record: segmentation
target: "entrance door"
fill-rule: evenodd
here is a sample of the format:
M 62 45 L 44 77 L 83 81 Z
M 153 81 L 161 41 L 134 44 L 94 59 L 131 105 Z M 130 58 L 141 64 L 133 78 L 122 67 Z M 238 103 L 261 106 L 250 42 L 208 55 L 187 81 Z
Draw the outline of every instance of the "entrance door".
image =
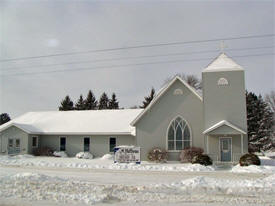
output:
M 231 146 L 232 142 L 231 138 L 220 138 L 220 143 L 221 161 L 226 162 L 230 162 L 232 161 L 231 152 L 232 154 L 231 149 L 232 149 Z
M 8 154 L 16 154 L 20 153 L 20 139 L 9 139 L 8 142 Z

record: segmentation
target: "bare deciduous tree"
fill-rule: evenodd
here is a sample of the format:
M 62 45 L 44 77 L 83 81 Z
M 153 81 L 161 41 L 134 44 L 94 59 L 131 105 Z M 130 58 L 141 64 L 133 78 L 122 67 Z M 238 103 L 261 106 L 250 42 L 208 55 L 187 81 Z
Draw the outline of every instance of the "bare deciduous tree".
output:
M 191 86 L 197 90 L 201 90 L 202 89 L 202 85 L 201 78 L 200 80 L 197 76 L 193 75 L 186 75 L 182 73 L 178 73 L 173 76 L 169 77 L 164 81 L 164 85 L 171 81 L 173 78 L 177 76 L 183 79 L 184 80 Z

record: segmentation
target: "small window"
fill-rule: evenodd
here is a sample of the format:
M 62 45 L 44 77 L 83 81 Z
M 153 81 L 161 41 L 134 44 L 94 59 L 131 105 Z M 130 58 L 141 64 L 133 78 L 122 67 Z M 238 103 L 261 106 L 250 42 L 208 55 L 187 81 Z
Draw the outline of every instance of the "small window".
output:
M 114 148 L 116 147 L 116 138 L 112 137 L 109 139 L 109 152 L 114 152 Z
M 39 137 L 36 136 L 32 137 L 32 147 L 38 147 L 38 138 Z
M 9 147 L 13 147 L 13 139 L 9 139 L 8 147 L 9 145 Z
M 20 139 L 16 139 L 16 147 L 19 148 L 20 146 Z
M 225 86 L 229 84 L 227 79 L 225 78 L 220 78 L 217 83 L 219 86 Z
M 66 137 L 60 137 L 60 151 L 66 151 Z
M 90 138 L 88 137 L 84 137 L 84 152 L 89 152 L 90 150 Z

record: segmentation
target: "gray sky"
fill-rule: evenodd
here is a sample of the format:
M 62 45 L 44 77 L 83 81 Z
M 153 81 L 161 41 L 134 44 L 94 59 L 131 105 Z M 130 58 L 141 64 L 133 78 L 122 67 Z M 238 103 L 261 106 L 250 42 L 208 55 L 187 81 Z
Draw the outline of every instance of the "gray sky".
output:
M 4 59 L 80 51 L 122 47 L 138 45 L 188 41 L 275 33 L 274 28 L 274 1 L 228 1 L 224 2 L 212 1 L 119 1 L 115 2 L 97 1 L 31 1 L 1 0 L 0 5 L 0 59 Z M 92 68 L 100 66 L 109 67 L 115 65 L 143 63 L 147 62 L 215 58 L 219 52 L 203 53 L 177 56 L 159 57 L 97 62 L 47 67 L 32 67 L 47 64 L 58 64 L 79 61 L 89 61 L 101 59 L 117 58 L 211 50 L 219 49 L 219 42 L 204 43 L 113 51 L 35 59 L 0 63 L 0 113 L 5 112 L 9 113 L 12 118 L 29 111 L 57 110 L 61 99 L 68 94 L 75 102 L 80 94 L 86 95 L 90 88 L 98 98 L 103 91 L 116 93 L 122 107 L 128 107 L 141 104 L 144 96 L 148 94 L 152 86 L 158 90 L 162 85 L 165 78 L 176 73 L 196 74 L 200 77 L 202 69 L 212 60 L 189 61 L 173 63 L 135 66 L 105 68 L 81 71 L 26 75 L 2 76 L 21 73 L 83 68 Z M 246 88 L 250 91 L 264 94 L 275 88 L 274 82 L 275 76 L 274 55 L 232 58 L 238 63 L 244 67 L 246 72 Z M 263 47 L 269 47 L 274 45 L 274 37 L 224 41 L 229 49 Z M 274 53 L 274 48 L 226 51 L 229 56 L 236 56 L 258 54 L 269 54 Z

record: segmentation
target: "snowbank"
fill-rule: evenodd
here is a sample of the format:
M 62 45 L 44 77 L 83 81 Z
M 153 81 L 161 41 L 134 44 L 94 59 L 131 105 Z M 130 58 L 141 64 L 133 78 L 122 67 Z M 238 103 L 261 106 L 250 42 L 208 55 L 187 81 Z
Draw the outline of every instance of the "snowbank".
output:
M 140 164 L 136 164 L 132 163 L 129 164 L 125 163 L 114 163 L 112 155 L 107 154 L 102 157 L 94 159 L 88 159 L 66 158 L 45 157 L 23 158 L 17 158 L 6 156 L 0 156 L 0 164 L 4 165 L 23 166 L 49 167 L 64 168 L 77 168 L 100 169 L 123 170 L 129 170 L 152 171 L 188 171 L 207 172 L 215 170 L 213 166 L 205 166 L 197 164 L 185 163 L 187 164 L 175 163 L 163 163 L 165 164 L 153 163 L 144 161 Z
M 268 157 L 260 156 L 261 164 L 260 166 L 254 165 L 247 166 L 243 166 L 243 167 L 239 165 L 239 164 L 233 167 L 231 171 L 237 173 L 275 173 L 275 160 Z
M 61 151 L 54 151 L 53 155 L 56 157 L 64 157 L 62 158 L 67 157 L 69 156 L 65 153 L 67 152 Z
M 52 201 L 57 203 L 82 205 L 86 203 L 90 205 L 100 203 L 120 205 L 120 203 L 129 203 L 128 205 L 139 202 L 140 203 L 159 203 L 166 204 L 189 202 L 190 204 L 195 201 L 201 203 L 198 205 L 203 205 L 208 202 L 217 203 L 225 202 L 229 205 L 235 205 L 238 203 L 253 203 L 253 205 L 272 205 L 275 200 L 275 175 L 264 178 L 253 180 L 243 180 L 221 179 L 199 176 L 176 182 L 147 185 L 132 185 L 132 186 L 113 184 L 106 184 L 102 185 L 87 181 L 79 180 L 74 180 L 71 178 L 62 178 L 34 173 L 20 173 L 13 175 L 0 176 L 0 198 L 15 198 L 20 199 L 22 198 L 33 201 L 45 200 Z
M 114 159 L 113 155 L 109 154 L 106 154 L 102 156 L 101 159 L 104 160 L 113 160 Z
M 93 155 L 89 152 L 80 152 L 76 154 L 76 158 L 85 159 L 93 159 Z

